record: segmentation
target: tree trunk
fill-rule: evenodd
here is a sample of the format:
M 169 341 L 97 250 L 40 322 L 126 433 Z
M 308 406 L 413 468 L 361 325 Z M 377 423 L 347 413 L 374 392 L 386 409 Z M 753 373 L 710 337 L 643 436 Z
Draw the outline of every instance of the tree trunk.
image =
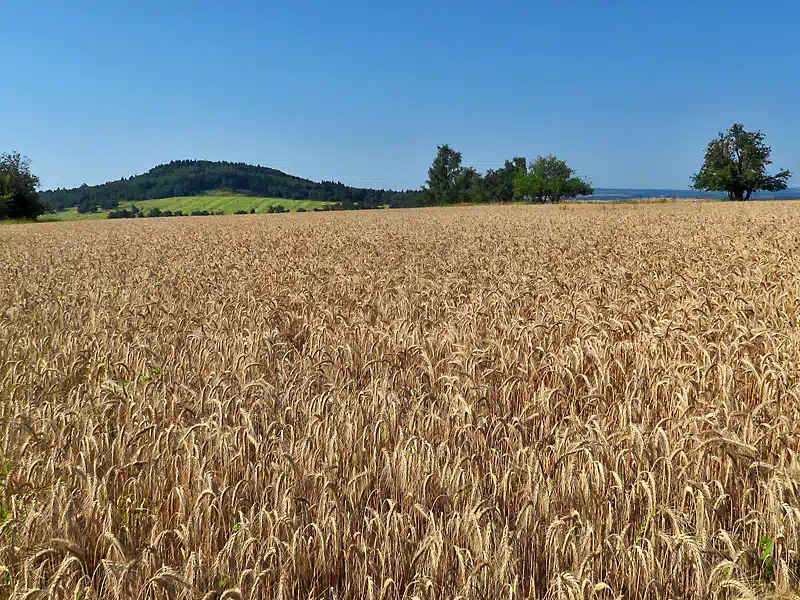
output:
M 746 194 L 745 201 L 749 201 L 751 197 L 752 192 L 753 190 L 751 189 L 749 190 L 748 190 Z

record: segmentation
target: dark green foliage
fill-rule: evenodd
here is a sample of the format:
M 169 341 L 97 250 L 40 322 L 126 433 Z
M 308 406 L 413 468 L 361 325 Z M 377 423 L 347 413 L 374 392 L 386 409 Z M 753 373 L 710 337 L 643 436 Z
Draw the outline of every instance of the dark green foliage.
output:
M 267 213 L 284 213 L 289 212 L 286 208 L 281 205 L 273 205 L 268 208 Z
M 513 175 L 514 195 L 521 199 L 537 202 L 559 202 L 564 199 L 593 194 L 593 189 L 588 181 L 576 176 L 573 170 L 564 161 L 550 155 L 545 157 L 540 156 L 531 164 L 528 171 L 519 170 Z
M 7 215 L 11 201 L 11 178 L 6 174 L 0 172 L 0 218 L 7 218 Z
M 112 219 L 123 219 L 141 217 L 153 218 L 162 217 L 185 216 L 181 210 L 174 211 L 168 210 L 163 211 L 157 208 L 150 209 L 146 214 L 141 212 L 134 206 L 132 210 L 122 209 L 115 211 L 110 211 L 107 218 Z
M 589 183 L 575 175 L 565 162 L 552 156 L 538 157 L 528 170 L 527 160 L 523 157 L 506 160 L 502 168 L 488 171 L 484 177 L 472 167 L 462 167 L 462 155 L 447 145 L 438 146 L 437 155 L 428 173 L 428 178 L 420 199 L 427 205 L 440 205 L 462 203 L 508 203 L 516 199 L 543 202 L 557 202 L 563 199 L 583 195 L 591 195 L 594 191 Z
M 16 152 L 8 154 L 0 154 L 0 219 L 10 218 L 15 219 L 34 219 L 47 211 L 47 205 L 41 199 L 37 190 L 39 186 L 39 178 L 30 171 L 30 160 Z
M 96 186 L 82 186 L 72 190 L 61 189 L 43 192 L 42 196 L 57 210 L 82 205 L 87 208 L 95 206 L 105 209 L 115 208 L 123 201 L 137 201 L 182 196 L 192 196 L 223 189 L 249 195 L 302 200 L 317 200 L 335 202 L 351 202 L 365 208 L 393 204 L 416 198 L 420 192 L 396 192 L 377 189 L 366 189 L 349 187 L 339 182 L 325 181 L 319 183 L 286 174 L 278 170 L 238 163 L 202 161 L 174 161 L 165 165 L 160 165 L 143 174 Z
M 249 212 L 251 214 L 256 214 L 256 212 L 255 208 L 251 208 Z
M 299 208 L 298 208 L 296 212 L 306 212 L 306 209 L 301 207 Z
M 514 176 L 518 173 L 526 174 L 527 168 L 527 160 L 523 157 L 515 157 L 512 161 L 506 160 L 503 168 L 495 170 L 488 170 L 483 179 L 483 201 L 493 203 L 507 203 L 511 202 L 515 199 L 514 190 Z
M 117 219 L 134 218 L 138 215 L 130 210 L 124 209 L 116 211 L 109 211 L 107 219 Z
M 383 196 L 386 201 L 386 205 L 391 208 L 405 208 L 425 206 L 427 204 L 427 200 L 425 194 L 415 191 L 409 191 L 405 192 L 394 192 Z
M 772 149 L 764 144 L 764 135 L 760 131 L 747 132 L 742 124 L 735 124 L 725 133 L 720 133 L 718 138 L 709 143 L 706 151 L 704 163 L 699 173 L 692 177 L 692 187 L 698 190 L 727 192 L 729 200 L 749 200 L 753 192 L 761 190 L 773 192 L 785 190 L 792 172 L 782 169 L 777 175 L 769 175 L 765 169 L 772 163 L 770 157 Z
M 476 203 L 485 201 L 484 184 L 484 178 L 472 167 L 462 167 L 462 154 L 454 150 L 448 145 L 443 145 L 438 147 L 436 156 L 428 172 L 428 176 L 421 200 L 407 199 L 405 206 L 419 206 L 423 204 L 434 205 L 442 205 L 460 203 Z
M 472 167 L 465 167 L 459 172 L 455 180 L 455 194 L 456 202 L 463 203 L 476 203 L 484 201 L 483 190 L 483 177 Z
M 240 215 L 248 214 L 248 211 L 244 210 L 238 210 L 233 214 Z
M 462 165 L 462 154 L 452 149 L 448 144 L 438 146 L 436 156 L 428 172 L 428 177 L 423 192 L 426 203 L 439 205 L 452 204 L 463 201 L 467 184 L 475 179 L 473 174 L 464 177 Z
M 78 214 L 87 214 L 91 213 L 98 212 L 99 208 L 97 204 L 92 202 L 87 202 L 78 204 L 77 209 Z

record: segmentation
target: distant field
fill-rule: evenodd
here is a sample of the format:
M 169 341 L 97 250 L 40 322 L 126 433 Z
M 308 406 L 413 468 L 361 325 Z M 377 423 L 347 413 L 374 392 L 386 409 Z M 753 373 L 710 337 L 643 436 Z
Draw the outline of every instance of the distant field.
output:
M 319 201 L 307 200 L 292 200 L 280 198 L 254 197 L 235 194 L 211 194 L 201 196 L 179 197 L 133 202 L 120 202 L 120 209 L 130 209 L 134 204 L 142 211 L 146 212 L 153 208 L 157 208 L 163 211 L 169 210 L 174 212 L 179 210 L 186 214 L 199 210 L 214 211 L 222 211 L 227 214 L 232 214 L 240 210 L 249 211 L 254 208 L 257 213 L 264 213 L 272 206 L 282 206 L 291 211 L 296 211 L 301 208 L 309 211 L 319 207 L 323 207 L 328 203 Z M 60 221 L 106 219 L 109 211 L 105 210 L 87 214 L 78 214 L 76 207 L 40 217 L 38 221 Z

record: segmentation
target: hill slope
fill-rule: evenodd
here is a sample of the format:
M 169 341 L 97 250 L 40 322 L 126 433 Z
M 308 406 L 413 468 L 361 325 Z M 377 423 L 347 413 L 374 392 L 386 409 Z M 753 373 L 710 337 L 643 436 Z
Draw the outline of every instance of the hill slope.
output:
M 232 214 L 242 210 L 248 212 L 252 209 L 258 214 L 268 212 L 269 208 L 279 206 L 291 212 L 301 210 L 310 211 L 328 206 L 331 204 L 313 200 L 297 200 L 273 198 L 226 193 L 212 193 L 195 196 L 177 197 L 139 201 L 122 201 L 117 208 L 130 210 L 135 206 L 145 215 L 152 209 L 156 208 L 162 211 L 181 212 L 186 216 L 196 211 L 205 211 L 212 213 Z M 106 219 L 111 210 L 103 209 L 93 212 L 78 213 L 74 206 L 57 212 L 39 217 L 39 222 L 97 219 Z
M 187 160 L 180 160 L 157 166 L 143 174 L 95 186 L 84 185 L 78 188 L 50 190 L 41 193 L 41 198 L 57 211 L 76 206 L 81 212 L 88 212 L 96 207 L 104 209 L 116 208 L 121 202 L 148 200 L 199 195 L 217 190 L 226 190 L 232 193 L 295 200 L 311 200 L 352 204 L 365 208 L 382 205 L 412 205 L 419 192 L 397 192 L 375 189 L 350 187 L 338 182 L 316 182 L 287 174 L 274 169 L 240 163 Z

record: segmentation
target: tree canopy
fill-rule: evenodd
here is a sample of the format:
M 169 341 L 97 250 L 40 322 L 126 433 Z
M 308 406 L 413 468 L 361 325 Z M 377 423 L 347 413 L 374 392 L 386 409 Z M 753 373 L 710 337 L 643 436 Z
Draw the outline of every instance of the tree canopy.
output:
M 515 199 L 514 188 L 514 176 L 518 173 L 524 173 L 527 169 L 527 160 L 523 157 L 516 157 L 511 160 L 506 160 L 502 168 L 494 170 L 489 169 L 483 179 L 483 196 L 486 202 L 497 203 L 507 203 L 511 202 Z
M 588 182 L 576 176 L 574 172 L 565 162 L 553 156 L 539 157 L 529 166 L 525 157 L 516 157 L 511 160 L 506 160 L 503 167 L 495 170 L 490 169 L 483 176 L 473 168 L 462 166 L 462 154 L 448 145 L 440 145 L 437 150 L 437 154 L 428 172 L 428 179 L 423 187 L 423 198 L 426 204 L 485 203 L 504 203 L 520 200 L 543 202 L 557 202 L 567 198 L 583 195 L 591 195 L 594 191 Z
M 470 188 L 474 183 L 477 174 L 474 169 L 466 170 L 462 167 L 462 154 L 452 149 L 448 144 L 437 147 L 437 154 L 428 172 L 428 178 L 423 189 L 423 193 L 428 204 L 449 204 L 467 201 L 467 195 Z
M 718 137 L 709 143 L 706 151 L 704 163 L 699 172 L 692 177 L 692 187 L 698 190 L 727 192 L 729 200 L 750 200 L 752 193 L 762 190 L 773 192 L 786 190 L 791 172 L 785 169 L 772 176 L 767 173 L 767 168 L 772 162 L 770 158 L 771 148 L 764 143 L 764 134 L 759 131 L 751 132 L 746 131 L 743 125 L 736 123 L 725 133 L 720 133 Z
M 536 202 L 559 202 L 564 199 L 593 194 L 593 188 L 589 182 L 575 175 L 574 170 L 568 166 L 565 161 L 551 155 L 537 157 L 527 171 L 521 169 L 516 172 L 513 180 L 515 197 Z
M 31 161 L 17 152 L 0 154 L 0 219 L 34 219 L 45 212 L 47 208 L 40 198 L 38 192 L 39 178 L 31 172 Z

